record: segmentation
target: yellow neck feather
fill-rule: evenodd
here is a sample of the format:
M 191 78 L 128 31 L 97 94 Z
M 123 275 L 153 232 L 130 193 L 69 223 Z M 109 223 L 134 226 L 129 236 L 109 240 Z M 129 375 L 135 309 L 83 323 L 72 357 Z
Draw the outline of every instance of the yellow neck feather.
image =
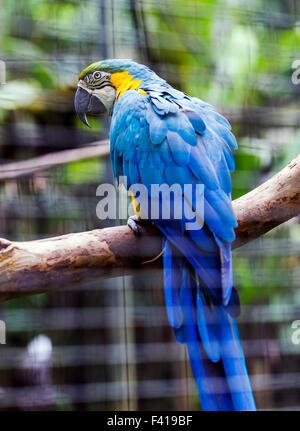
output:
M 126 91 L 131 90 L 136 90 L 140 92 L 142 94 L 147 94 L 144 90 L 140 89 L 139 88 L 139 87 L 142 82 L 142 80 L 135 80 L 126 70 L 125 72 L 121 72 L 113 73 L 110 78 L 112 85 L 116 88 L 117 92 L 117 99 L 119 99 Z

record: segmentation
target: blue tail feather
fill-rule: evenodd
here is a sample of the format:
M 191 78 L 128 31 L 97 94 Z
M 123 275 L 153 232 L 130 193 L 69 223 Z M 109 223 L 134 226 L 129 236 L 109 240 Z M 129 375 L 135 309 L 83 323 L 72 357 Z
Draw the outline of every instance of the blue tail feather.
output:
M 183 322 L 183 317 L 182 310 L 180 304 L 180 277 L 181 279 L 180 271 L 180 267 L 176 263 L 176 259 L 173 259 L 172 256 L 171 244 L 167 241 L 165 242 L 164 263 L 164 269 L 165 267 L 164 276 L 164 287 L 166 305 L 168 317 L 170 323 L 173 328 L 180 328 Z
M 205 287 L 201 285 L 201 280 L 191 264 L 172 244 L 169 240 L 164 239 L 164 282 L 166 306 L 169 320 L 174 329 L 175 335 L 179 342 L 186 344 L 191 366 L 198 389 L 201 405 L 204 410 L 255 410 L 255 406 L 237 326 L 232 311 L 238 308 L 238 297 L 235 288 L 227 307 L 223 303 L 222 298 L 211 295 Z

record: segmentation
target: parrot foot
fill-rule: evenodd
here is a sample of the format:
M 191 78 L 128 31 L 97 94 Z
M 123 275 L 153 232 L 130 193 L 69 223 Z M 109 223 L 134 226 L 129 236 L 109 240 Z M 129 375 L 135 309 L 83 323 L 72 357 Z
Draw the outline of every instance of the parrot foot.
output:
M 134 216 L 130 216 L 127 221 L 127 226 L 133 231 L 136 236 L 140 236 L 142 234 L 143 226 L 144 226 L 150 223 L 151 225 L 152 223 L 150 220 L 144 219 L 139 218 L 137 215 L 132 215 Z

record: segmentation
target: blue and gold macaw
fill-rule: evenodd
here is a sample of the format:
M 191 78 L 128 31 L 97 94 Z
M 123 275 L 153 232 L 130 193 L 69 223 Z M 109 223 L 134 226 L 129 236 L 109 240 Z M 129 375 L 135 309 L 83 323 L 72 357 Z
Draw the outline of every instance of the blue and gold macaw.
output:
M 80 119 L 88 126 L 86 114 L 112 113 L 110 133 L 111 160 L 115 177 L 127 176 L 127 187 L 137 183 L 144 184 L 151 193 L 151 184 L 181 184 L 204 184 L 204 224 L 199 222 L 199 229 L 186 230 L 186 218 L 165 220 L 161 216 L 152 221 L 163 234 L 164 291 L 168 318 L 178 341 L 186 344 L 192 369 L 197 385 L 203 410 L 256 410 L 235 318 L 239 311 L 239 300 L 237 292 L 233 286 L 231 256 L 231 243 L 235 237 L 234 229 L 237 224 L 231 201 L 231 182 L 230 173 L 235 167 L 232 151 L 237 145 L 229 122 L 210 105 L 175 89 L 146 66 L 125 59 L 113 59 L 93 63 L 81 72 L 75 99 L 75 108 Z M 191 212 L 195 209 L 194 200 L 183 195 L 182 199 L 190 205 Z M 138 222 L 131 219 L 128 224 L 136 231 Z

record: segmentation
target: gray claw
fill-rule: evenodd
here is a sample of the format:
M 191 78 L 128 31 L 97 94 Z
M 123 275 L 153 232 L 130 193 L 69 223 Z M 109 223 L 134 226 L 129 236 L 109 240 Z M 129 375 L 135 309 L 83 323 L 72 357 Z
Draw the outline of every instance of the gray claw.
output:
M 135 215 L 128 217 L 127 224 L 128 226 L 135 234 L 137 236 L 141 235 L 142 231 L 142 225 L 141 227 L 142 221 L 142 220 L 138 218 L 139 217 Z

